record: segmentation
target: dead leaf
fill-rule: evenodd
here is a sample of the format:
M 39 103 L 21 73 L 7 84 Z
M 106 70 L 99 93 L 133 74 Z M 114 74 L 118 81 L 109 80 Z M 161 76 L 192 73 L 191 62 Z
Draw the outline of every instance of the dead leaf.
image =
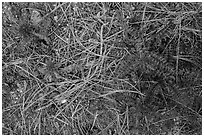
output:
M 31 15 L 31 20 L 34 25 L 36 25 L 42 20 L 42 16 L 41 15 L 38 11 L 34 10 L 33 11 Z

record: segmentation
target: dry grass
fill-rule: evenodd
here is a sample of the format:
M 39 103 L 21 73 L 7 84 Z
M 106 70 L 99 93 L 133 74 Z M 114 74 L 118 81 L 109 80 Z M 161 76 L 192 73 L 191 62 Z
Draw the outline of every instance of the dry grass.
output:
M 3 111 L 3 134 L 28 135 L 43 135 L 48 134 L 55 135 L 94 134 L 102 135 L 155 134 L 201 134 L 202 102 L 201 84 L 202 80 L 202 54 L 201 50 L 202 28 L 202 10 L 201 3 L 98 3 L 65 3 L 61 2 L 45 3 L 36 3 L 3 3 L 2 50 L 2 64 L 3 80 L 2 85 Z

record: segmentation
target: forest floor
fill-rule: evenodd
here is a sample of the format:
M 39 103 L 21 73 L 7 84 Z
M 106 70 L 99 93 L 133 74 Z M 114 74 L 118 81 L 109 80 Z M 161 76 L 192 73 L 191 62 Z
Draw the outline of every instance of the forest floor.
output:
M 4 2 L 2 6 L 2 134 L 7 135 L 119 135 L 161 135 L 165 134 L 174 135 L 202 135 L 202 3 L 189 2 L 185 3 L 165 3 L 159 2 L 155 3 L 101 2 L 92 3 L 74 2 L 69 3 L 57 2 Z

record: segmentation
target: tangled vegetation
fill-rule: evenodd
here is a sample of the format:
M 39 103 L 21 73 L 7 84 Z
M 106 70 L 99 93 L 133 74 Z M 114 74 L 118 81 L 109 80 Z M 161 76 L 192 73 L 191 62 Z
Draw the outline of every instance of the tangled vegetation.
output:
M 164 134 L 175 135 L 202 135 L 202 3 L 189 2 L 183 3 L 152 2 L 148 3 L 120 2 L 98 2 L 94 3 L 76 2 L 67 3 L 61 2 L 4 2 L 2 9 L 2 134 L 7 135 L 119 135 L 160 135 Z

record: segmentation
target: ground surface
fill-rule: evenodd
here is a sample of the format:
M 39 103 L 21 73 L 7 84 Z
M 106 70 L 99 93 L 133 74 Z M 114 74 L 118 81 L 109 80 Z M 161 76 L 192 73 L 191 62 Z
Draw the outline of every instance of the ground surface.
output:
M 173 135 L 190 134 L 202 134 L 202 34 L 202 3 L 57 3 L 3 3 L 2 12 L 2 74 L 2 123 L 2 134 L 26 135 L 30 134 L 41 135 L 50 134 L 54 135 L 95 134 L 102 135 L 169 134 Z

